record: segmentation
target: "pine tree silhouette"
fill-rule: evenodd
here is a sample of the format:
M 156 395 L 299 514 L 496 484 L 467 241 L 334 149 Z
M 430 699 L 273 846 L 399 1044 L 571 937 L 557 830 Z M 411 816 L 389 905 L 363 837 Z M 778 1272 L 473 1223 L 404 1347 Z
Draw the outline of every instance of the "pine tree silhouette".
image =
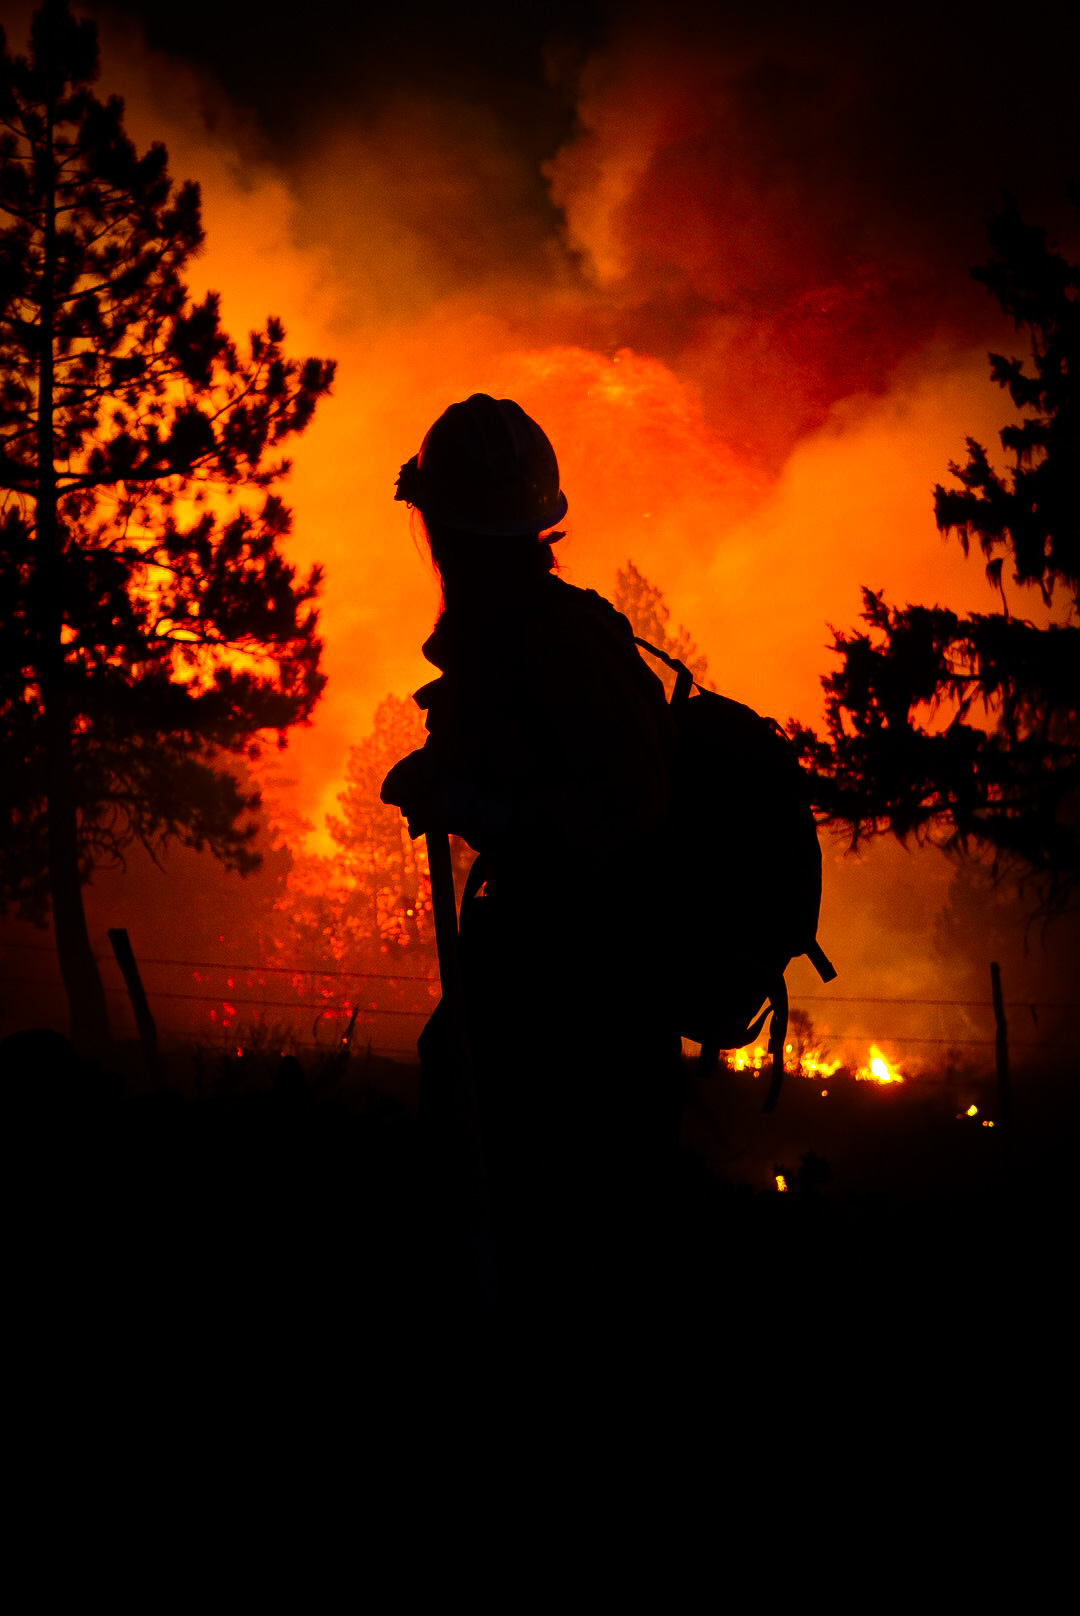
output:
M 825 819 L 847 827 L 853 844 L 884 831 L 936 840 L 952 850 L 982 849 L 1000 877 L 1009 874 L 1034 893 L 1044 915 L 1073 906 L 1080 889 L 1080 269 L 1048 246 L 1044 230 L 1026 224 L 1011 201 L 990 223 L 991 262 L 973 272 L 1030 339 L 1032 363 L 990 354 L 991 374 L 1025 416 L 999 434 L 1013 462 L 1003 477 L 992 468 L 985 447 L 969 438 L 967 463 L 948 468 L 961 487 L 934 490 L 938 528 L 957 531 L 966 551 L 975 536 L 987 560 L 987 579 L 1001 597 L 1001 611 L 963 616 L 940 607 L 890 607 L 879 593 L 863 590 L 866 633 L 835 633 L 841 668 L 825 678 L 827 736 L 792 725 L 804 758 L 815 772 L 815 800 Z M 1042 629 L 1010 613 L 1002 570 L 1011 557 L 1013 585 L 1038 587 L 1046 604 L 1065 603 L 1065 619 Z M 927 714 L 943 713 L 949 721 L 923 722 Z M 1080 188 L 1070 192 L 1080 208 Z
M 99 1050 L 109 1038 L 104 995 L 88 937 L 80 888 L 98 863 L 119 859 L 134 837 L 158 851 L 174 837 L 244 872 L 259 861 L 242 815 L 255 804 L 217 758 L 256 750 L 259 731 L 286 729 L 309 716 L 323 685 L 314 601 L 320 569 L 300 578 L 279 552 L 291 515 L 273 488 L 289 467 L 278 446 L 307 426 L 334 376 L 331 361 L 287 359 L 281 322 L 271 318 L 241 354 L 221 328 L 217 294 L 193 304 L 181 273 L 203 241 L 197 185 L 172 186 L 161 144 L 139 156 L 123 130 L 123 103 L 94 97 L 98 40 L 93 22 L 74 18 L 64 0 L 48 0 L 34 16 L 28 57 L 12 57 L 0 35 L 0 327 L 0 642 L 0 727 L 6 760 L 0 781 L 4 830 L 0 897 L 41 922 L 51 908 L 74 1040 L 84 1050 Z

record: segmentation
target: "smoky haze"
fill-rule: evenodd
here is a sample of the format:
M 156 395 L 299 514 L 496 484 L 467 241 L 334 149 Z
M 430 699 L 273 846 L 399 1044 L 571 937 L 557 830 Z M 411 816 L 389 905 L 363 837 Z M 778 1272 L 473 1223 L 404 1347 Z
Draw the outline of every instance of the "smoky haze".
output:
M 477 390 L 517 398 L 553 437 L 571 507 L 563 574 L 610 595 L 616 568 L 633 558 L 704 650 L 717 688 L 781 719 L 818 720 L 830 630 L 855 622 L 863 583 L 904 600 L 983 610 L 992 602 L 979 566 L 936 532 L 930 494 L 971 433 L 994 449 L 1009 401 L 988 383 L 986 348 L 1024 349 L 968 270 L 985 256 L 985 221 L 1004 188 L 1071 253 L 1079 250 L 1064 183 L 1080 172 L 1074 74 L 1080 37 L 1075 7 L 1050 4 L 1030 35 L 990 7 L 916 6 L 870 18 L 862 6 L 728 6 L 724 8 L 532 5 L 494 23 L 486 8 L 410 7 L 407 16 L 356 8 L 350 17 L 274 4 L 123 5 L 86 7 L 101 25 L 102 89 L 123 94 L 135 142 L 165 141 L 174 177 L 201 182 L 207 240 L 191 289 L 220 288 L 225 327 L 240 335 L 272 312 L 283 316 L 292 350 L 338 358 L 336 391 L 294 453 L 292 560 L 324 563 L 327 693 L 311 727 L 296 734 L 266 800 L 294 845 L 330 851 L 323 820 L 341 788 L 347 749 L 369 730 L 377 702 L 424 682 L 420 648 L 437 605 L 436 588 L 391 497 L 397 469 L 447 403 Z M 822 934 L 848 995 L 971 997 L 988 964 L 986 914 L 941 857 L 882 846 L 853 861 L 828 844 Z M 203 904 L 207 939 L 239 935 L 282 871 L 245 886 L 186 854 L 163 876 L 141 859 L 90 892 L 95 937 L 136 911 L 182 932 L 184 914 Z M 989 897 L 1020 995 L 1054 998 L 1047 972 L 1068 976 L 1072 942 L 1050 940 L 1053 965 Z M 871 1012 L 813 1003 L 815 1019 L 835 1031 L 872 1035 Z M 898 1035 L 947 1036 L 938 1016 L 905 1009 Z M 2 6 L 8 36 L 21 42 L 31 7 Z M 1013 606 L 1042 621 L 1035 601 Z M 816 992 L 795 970 L 792 989 Z

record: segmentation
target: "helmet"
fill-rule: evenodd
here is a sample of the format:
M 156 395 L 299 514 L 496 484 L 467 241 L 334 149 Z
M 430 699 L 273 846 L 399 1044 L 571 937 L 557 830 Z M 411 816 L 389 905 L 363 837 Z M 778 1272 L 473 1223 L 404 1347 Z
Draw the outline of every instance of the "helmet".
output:
M 559 470 L 554 450 L 544 431 L 513 401 L 476 393 L 463 402 L 452 404 L 434 423 L 424 438 L 419 453 L 401 467 L 395 498 L 417 506 L 423 514 L 451 528 L 487 536 L 522 536 L 541 532 L 562 520 L 569 505 L 559 486 Z

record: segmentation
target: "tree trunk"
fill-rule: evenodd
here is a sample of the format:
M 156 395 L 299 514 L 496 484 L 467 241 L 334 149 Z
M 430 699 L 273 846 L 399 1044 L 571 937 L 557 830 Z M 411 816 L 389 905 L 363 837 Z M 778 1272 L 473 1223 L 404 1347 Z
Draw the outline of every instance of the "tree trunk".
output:
M 71 1039 L 80 1055 L 104 1056 L 110 1043 L 110 1029 L 102 979 L 91 947 L 85 915 L 78 861 L 78 830 L 74 786 L 73 752 L 70 719 L 62 709 L 62 694 L 55 690 L 46 698 L 45 731 L 47 754 L 47 838 L 52 915 L 60 970 L 68 1000 Z
M 46 757 L 47 843 L 53 924 L 61 973 L 68 999 L 71 1038 L 80 1055 L 103 1056 L 110 1042 L 104 987 L 89 940 L 82 895 L 78 853 L 78 832 L 72 726 L 62 634 L 63 620 L 61 549 L 53 443 L 54 383 L 54 308 L 56 257 L 56 221 L 52 118 L 50 114 L 46 131 L 48 183 L 44 222 L 44 245 L 41 290 L 35 534 L 36 614 L 40 637 L 39 669 Z

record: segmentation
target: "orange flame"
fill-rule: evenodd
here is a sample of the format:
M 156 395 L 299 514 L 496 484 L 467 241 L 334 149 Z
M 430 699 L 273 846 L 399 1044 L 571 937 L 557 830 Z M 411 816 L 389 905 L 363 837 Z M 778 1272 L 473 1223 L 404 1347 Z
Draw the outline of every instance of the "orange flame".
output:
M 876 1044 L 872 1044 L 869 1053 L 868 1064 L 856 1070 L 856 1079 L 862 1081 L 871 1081 L 882 1085 L 903 1083 L 904 1078 Z

